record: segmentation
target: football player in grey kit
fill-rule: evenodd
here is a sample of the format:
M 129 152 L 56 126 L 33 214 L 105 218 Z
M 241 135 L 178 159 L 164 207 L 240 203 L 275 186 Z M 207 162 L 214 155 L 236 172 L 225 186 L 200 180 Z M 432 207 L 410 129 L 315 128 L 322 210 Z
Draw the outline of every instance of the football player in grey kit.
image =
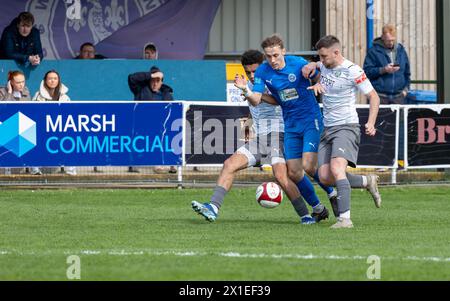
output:
M 302 71 L 304 76 L 314 76 L 318 83 L 308 89 L 314 90 L 316 95 L 323 94 L 322 100 L 323 104 L 324 128 L 321 138 L 318 157 L 319 167 L 319 175 L 321 182 L 327 185 L 335 185 L 337 189 L 339 215 L 337 223 L 330 227 L 335 228 L 352 228 L 353 224 L 350 218 L 350 208 L 351 188 L 365 188 L 372 194 L 376 207 L 381 207 L 381 198 L 377 186 L 378 177 L 374 175 L 367 176 L 350 174 L 346 172 L 347 166 L 356 167 L 360 138 L 360 131 L 359 118 L 355 107 L 357 90 L 367 96 L 370 102 L 370 108 L 368 121 L 365 125 L 365 133 L 370 136 L 376 135 L 375 123 L 378 113 L 380 100 L 378 95 L 367 78 L 361 67 L 342 57 L 340 41 L 335 36 L 325 36 L 317 42 L 316 46 L 321 62 L 308 64 Z

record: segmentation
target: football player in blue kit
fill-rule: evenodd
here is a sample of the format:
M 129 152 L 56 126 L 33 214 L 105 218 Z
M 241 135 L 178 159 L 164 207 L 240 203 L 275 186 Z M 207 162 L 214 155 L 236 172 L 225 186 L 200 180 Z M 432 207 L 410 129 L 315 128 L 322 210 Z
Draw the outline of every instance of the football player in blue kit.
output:
M 262 98 L 266 85 L 273 97 L 272 104 L 281 105 L 285 127 L 284 145 L 285 157 L 287 162 L 288 174 L 292 181 L 296 183 L 305 200 L 313 207 L 313 215 L 319 220 L 328 218 L 328 211 L 320 202 L 308 177 L 304 177 L 304 171 L 316 180 L 326 192 L 333 208 L 333 213 L 338 216 L 336 192 L 333 188 L 321 184 L 317 172 L 318 151 L 323 124 L 321 110 L 312 91 L 306 90 L 310 85 L 310 81 L 302 76 L 302 68 L 309 63 L 304 58 L 293 56 L 285 56 L 286 52 L 282 38 L 277 35 L 272 35 L 264 40 L 261 45 L 267 60 L 256 69 L 253 91 L 247 86 L 244 75 L 235 75 L 235 86 L 241 89 L 249 102 L 255 106 L 262 102 Z M 269 102 L 267 98 L 263 100 Z

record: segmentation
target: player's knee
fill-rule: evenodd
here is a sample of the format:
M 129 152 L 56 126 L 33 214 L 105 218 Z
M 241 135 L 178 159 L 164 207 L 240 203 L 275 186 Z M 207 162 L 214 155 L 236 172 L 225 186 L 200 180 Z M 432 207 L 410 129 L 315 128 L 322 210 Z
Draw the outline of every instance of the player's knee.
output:
M 299 181 L 303 178 L 304 175 L 303 170 L 297 171 L 299 170 L 288 170 L 288 175 L 290 179 L 297 183 Z
M 287 187 L 289 182 L 288 175 L 284 172 L 275 172 L 274 176 L 279 184 L 283 189 L 284 191 L 286 187 Z
M 345 175 L 345 168 L 344 171 L 340 165 L 337 165 L 331 164 L 330 168 L 331 174 L 332 174 L 334 178 L 339 178 Z
M 316 171 L 316 169 L 314 165 L 310 164 L 307 164 L 303 166 L 304 170 L 308 175 L 313 176 L 314 176 L 314 175 Z
M 237 166 L 236 165 L 231 158 L 227 158 L 229 159 L 225 160 L 223 167 L 224 171 L 228 172 L 232 172 L 231 173 L 237 170 Z
M 321 176 L 319 173 L 319 179 L 322 184 L 327 186 L 331 186 L 333 185 L 333 181 L 331 177 L 329 176 Z

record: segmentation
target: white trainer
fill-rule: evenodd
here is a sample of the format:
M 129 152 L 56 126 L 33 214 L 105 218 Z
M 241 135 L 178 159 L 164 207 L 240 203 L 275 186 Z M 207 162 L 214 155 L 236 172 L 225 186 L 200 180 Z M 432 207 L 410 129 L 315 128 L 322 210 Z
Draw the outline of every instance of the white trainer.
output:
M 348 218 L 346 218 L 338 217 L 336 223 L 329 228 L 335 229 L 342 228 L 353 228 L 353 224 L 351 220 Z

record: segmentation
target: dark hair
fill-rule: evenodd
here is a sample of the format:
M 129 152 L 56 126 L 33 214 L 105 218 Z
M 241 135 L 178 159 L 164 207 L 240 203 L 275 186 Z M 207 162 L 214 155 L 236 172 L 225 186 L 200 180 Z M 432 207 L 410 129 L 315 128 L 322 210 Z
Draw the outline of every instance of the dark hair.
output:
M 157 51 L 156 46 L 152 43 L 150 43 L 146 45 L 144 51 L 146 50 L 150 50 L 155 52 Z
M 8 81 L 14 80 L 13 79 L 14 77 L 18 75 L 23 75 L 24 77 L 24 73 L 22 71 L 18 70 L 12 70 L 14 71 L 9 71 L 8 74 Z
M 241 63 L 243 66 L 257 64 L 262 64 L 262 63 L 264 60 L 264 54 L 257 50 L 256 50 L 251 49 L 244 52 L 241 57 Z
M 92 43 L 88 42 L 83 43 L 80 47 L 80 53 L 85 46 L 90 46 L 94 48 L 95 50 L 95 47 Z
M 53 95 L 49 95 L 53 98 L 51 99 L 54 100 L 58 101 L 60 97 L 61 83 L 60 75 L 59 74 L 56 70 L 53 69 L 49 71 L 44 75 L 44 86 L 49 93 L 50 94 L 49 88 L 46 83 L 47 76 L 51 73 L 53 73 L 57 74 L 58 78 L 58 85 L 55 89 Z
M 315 46 L 316 50 L 320 50 L 322 48 L 330 48 L 335 45 L 337 44 L 340 45 L 340 42 L 338 38 L 332 35 L 329 35 L 322 37 L 316 44 Z
M 21 23 L 25 24 L 29 24 L 34 25 L 35 19 L 34 21 L 34 16 L 29 12 L 21 12 L 18 16 L 18 26 Z
M 283 40 L 279 34 L 275 34 L 271 36 L 264 39 L 261 44 L 261 48 L 264 49 L 268 47 L 280 46 L 281 49 L 284 49 L 284 44 Z

